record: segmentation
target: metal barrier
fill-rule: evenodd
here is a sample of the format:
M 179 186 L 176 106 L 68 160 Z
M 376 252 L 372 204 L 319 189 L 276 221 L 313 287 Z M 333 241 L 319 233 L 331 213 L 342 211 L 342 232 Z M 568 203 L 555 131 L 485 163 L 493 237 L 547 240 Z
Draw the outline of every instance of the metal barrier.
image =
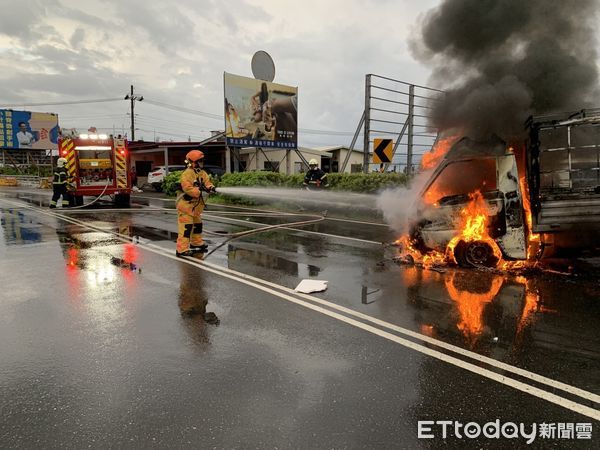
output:
M 351 153 L 362 130 L 363 140 L 363 171 L 367 173 L 373 152 L 373 141 L 375 137 L 380 138 L 391 139 L 394 143 L 392 154 L 392 160 L 387 165 L 404 169 L 407 174 L 412 174 L 414 167 L 419 165 L 421 156 L 431 149 L 437 138 L 437 130 L 431 127 L 429 123 L 431 106 L 444 92 L 430 87 L 413 84 L 374 74 L 367 74 L 365 82 L 365 107 L 350 147 L 349 151 L 340 171 L 344 170 L 348 162 Z
M 38 187 L 40 184 L 40 178 L 43 178 L 42 177 L 31 175 L 15 175 L 10 177 L 15 178 L 20 186 L 27 186 Z

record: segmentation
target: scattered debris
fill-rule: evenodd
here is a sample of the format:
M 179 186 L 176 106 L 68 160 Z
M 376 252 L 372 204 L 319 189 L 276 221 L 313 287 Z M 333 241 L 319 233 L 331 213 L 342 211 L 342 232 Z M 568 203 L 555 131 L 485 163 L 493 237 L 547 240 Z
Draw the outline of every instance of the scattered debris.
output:
M 120 258 L 115 257 L 111 257 L 111 264 L 112 264 L 118 267 L 128 269 L 132 271 L 138 271 L 138 273 L 141 273 L 141 268 L 138 268 L 137 265 L 133 263 L 129 263 L 124 260 Z
M 294 290 L 298 292 L 304 293 L 321 292 L 326 290 L 328 281 L 318 280 L 304 279 L 298 284 Z

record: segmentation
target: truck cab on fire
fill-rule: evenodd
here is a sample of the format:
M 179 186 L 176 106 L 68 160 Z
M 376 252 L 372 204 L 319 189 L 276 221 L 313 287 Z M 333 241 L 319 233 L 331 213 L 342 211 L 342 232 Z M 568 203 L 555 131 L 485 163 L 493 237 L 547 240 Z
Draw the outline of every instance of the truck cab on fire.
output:
M 524 260 L 536 254 L 540 257 L 552 254 L 586 250 L 593 252 L 600 252 L 600 128 L 600 109 L 568 114 L 532 117 L 527 123 L 529 135 L 525 142 L 509 145 L 497 137 L 485 142 L 477 142 L 465 137 L 454 143 L 432 174 L 421 192 L 417 219 L 411 224 L 410 239 L 412 246 L 422 254 L 438 251 L 445 252 L 461 266 L 495 266 L 502 260 Z M 482 217 L 484 232 L 468 234 L 468 228 L 475 225 L 469 221 L 478 215 Z M 476 202 L 480 206 L 478 211 L 471 210 Z

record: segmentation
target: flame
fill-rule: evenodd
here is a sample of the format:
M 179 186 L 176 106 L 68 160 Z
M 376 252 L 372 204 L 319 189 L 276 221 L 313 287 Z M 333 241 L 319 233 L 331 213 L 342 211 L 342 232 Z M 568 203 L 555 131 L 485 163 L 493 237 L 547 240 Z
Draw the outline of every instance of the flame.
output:
M 502 253 L 494 239 L 491 238 L 488 232 L 488 222 L 489 212 L 487 203 L 480 191 L 476 191 L 469 195 L 470 201 L 460 212 L 460 222 L 456 228 L 461 231 L 447 244 L 446 253 L 450 255 L 454 258 L 454 251 L 458 243 L 462 241 L 468 243 L 478 241 L 486 242 L 491 248 L 498 261 L 502 260 Z
M 530 200 L 528 187 L 524 176 L 520 178 L 520 184 L 522 196 L 523 207 L 525 214 L 525 220 L 527 231 L 527 243 L 528 241 L 527 256 L 528 260 L 533 259 L 540 242 L 540 234 L 533 233 L 533 224 Z
M 458 135 L 453 135 L 455 136 L 451 136 L 437 140 L 430 152 L 426 153 L 422 155 L 421 164 L 421 170 L 429 170 L 435 168 L 450 148 L 458 139 Z
M 444 265 L 447 263 L 447 259 L 444 253 L 434 250 L 424 254 L 422 253 L 414 247 L 414 243 L 408 235 L 404 235 L 397 239 L 394 244 L 402 249 L 403 253 L 410 256 L 415 263 L 426 268 L 430 268 L 435 266 Z
M 476 293 L 457 287 L 456 272 L 446 279 L 445 284 L 447 291 L 451 299 L 456 302 L 457 307 L 460 317 L 460 321 L 456 326 L 463 334 L 468 341 L 472 349 L 477 340 L 482 333 L 484 328 L 483 319 L 483 311 L 486 305 L 491 302 L 497 295 L 505 281 L 504 277 L 498 276 L 494 276 L 490 286 L 486 292 Z

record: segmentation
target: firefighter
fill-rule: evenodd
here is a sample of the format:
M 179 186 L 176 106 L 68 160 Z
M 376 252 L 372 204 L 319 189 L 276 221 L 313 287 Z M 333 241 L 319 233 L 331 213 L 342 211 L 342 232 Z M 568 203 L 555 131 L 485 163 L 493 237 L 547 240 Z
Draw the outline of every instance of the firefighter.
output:
M 178 193 L 176 205 L 178 213 L 178 235 L 176 253 L 177 256 L 192 256 L 198 252 L 205 252 L 207 247 L 202 238 L 202 224 L 201 215 L 204 209 L 205 205 L 202 195 L 202 191 L 215 194 L 216 190 L 209 177 L 203 169 L 204 163 L 204 155 L 202 151 L 198 150 L 193 150 L 186 154 L 185 163 L 187 167 L 181 175 L 181 189 Z
M 56 208 L 58 199 L 62 196 L 62 207 L 70 207 L 70 194 L 68 193 L 67 184 L 71 181 L 65 165 L 68 161 L 62 157 L 57 160 L 57 166 L 54 172 L 53 181 L 53 195 L 50 204 L 50 208 Z
M 308 189 L 319 189 L 324 188 L 328 186 L 327 174 L 322 170 L 318 167 L 318 163 L 316 159 L 311 159 L 309 162 L 309 169 L 306 173 L 304 178 L 303 185 L 305 187 Z

